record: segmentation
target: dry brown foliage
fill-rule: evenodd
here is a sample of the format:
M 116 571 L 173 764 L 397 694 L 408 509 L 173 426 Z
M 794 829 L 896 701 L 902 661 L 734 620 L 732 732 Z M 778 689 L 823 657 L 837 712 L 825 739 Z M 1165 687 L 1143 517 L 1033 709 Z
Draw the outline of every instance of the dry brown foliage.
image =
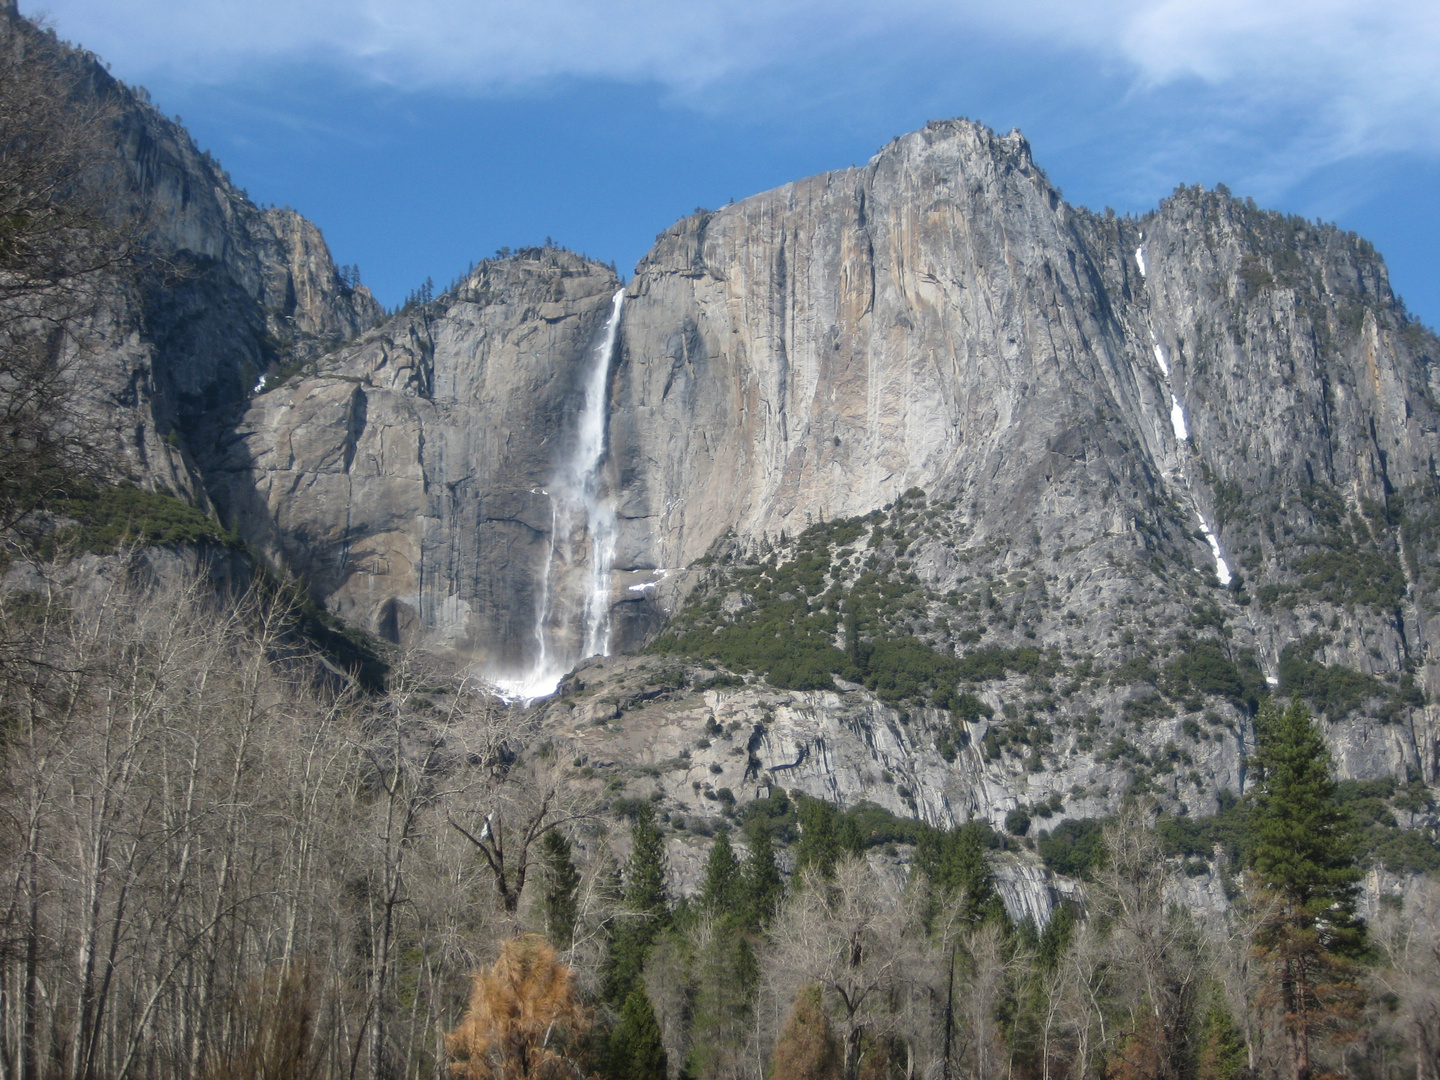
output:
M 234 998 L 228 1024 L 228 1037 L 214 1047 L 213 1058 L 204 1074 L 205 1080 L 316 1080 L 325 1064 L 326 1040 L 317 1038 L 316 1025 L 319 1003 L 318 985 L 311 968 L 305 963 L 280 964 L 260 978 L 251 981 Z
M 1123 1041 L 1110 1061 L 1107 1076 L 1112 1080 L 1154 1080 L 1165 1075 L 1166 1067 L 1167 1037 L 1153 1013 L 1140 1014 L 1134 1030 Z
M 839 1045 L 823 1006 L 821 986 L 811 983 L 801 987 L 796 996 L 792 1010 L 776 1046 L 772 1061 L 771 1080 L 839 1080 L 842 1072 L 842 1063 Z
M 457 1028 L 445 1037 L 452 1075 L 460 1080 L 552 1080 L 583 1076 L 584 1071 L 569 1048 L 582 1046 L 590 1021 L 576 994 L 569 968 L 559 962 L 555 951 L 540 935 L 529 934 L 505 943 L 493 967 L 474 974 L 470 1005 Z

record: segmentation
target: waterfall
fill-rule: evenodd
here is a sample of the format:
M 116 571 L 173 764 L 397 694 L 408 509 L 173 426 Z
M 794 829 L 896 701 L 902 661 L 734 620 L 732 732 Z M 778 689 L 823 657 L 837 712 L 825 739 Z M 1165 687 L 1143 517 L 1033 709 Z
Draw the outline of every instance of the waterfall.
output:
M 536 490 L 551 500 L 551 524 L 537 592 L 534 629 L 535 657 L 528 670 L 495 679 L 497 688 L 508 698 L 530 700 L 552 694 L 563 676 L 587 656 L 610 654 L 611 569 L 616 549 L 616 517 L 613 505 L 602 491 L 601 469 L 606 449 L 609 377 L 622 316 L 624 288 L 616 291 L 599 341 L 591 353 L 572 447 L 547 488 Z M 564 571 L 576 564 L 577 550 L 583 552 L 586 570 L 578 582 Z
M 584 647 L 580 659 L 595 655 L 609 655 L 610 605 L 610 571 L 615 552 L 616 520 L 613 506 L 600 493 L 600 468 L 605 450 L 608 381 L 624 302 L 624 290 L 620 289 L 613 295 L 611 312 L 585 388 L 584 402 L 579 418 L 579 437 L 571 465 L 574 471 L 574 488 L 583 504 L 590 544 L 588 585 L 583 612 Z

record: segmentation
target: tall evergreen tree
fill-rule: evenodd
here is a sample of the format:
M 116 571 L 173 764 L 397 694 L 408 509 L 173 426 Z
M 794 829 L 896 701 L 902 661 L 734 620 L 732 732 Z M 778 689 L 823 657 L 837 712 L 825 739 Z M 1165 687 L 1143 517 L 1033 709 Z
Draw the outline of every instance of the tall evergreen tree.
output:
M 916 850 L 914 867 L 924 874 L 938 894 L 943 897 L 963 896 L 963 919 L 973 925 L 992 920 L 1008 925 L 1004 907 L 995 888 L 993 872 L 987 859 L 983 824 L 978 821 L 971 821 L 959 827 L 945 831 L 929 830 L 922 836 Z
M 664 840 L 656 824 L 652 806 L 646 802 L 638 813 L 632 829 L 632 852 L 625 875 L 626 893 L 626 905 L 630 912 L 658 921 L 663 919 L 669 908 L 668 871 Z
M 717 834 L 708 857 L 700 894 L 701 904 L 706 910 L 716 914 L 733 913 L 742 901 L 742 885 L 741 868 L 730 841 L 728 830 L 722 828 Z
M 607 998 L 615 1005 L 620 1006 L 638 986 L 646 955 L 658 936 L 669 924 L 668 868 L 664 840 L 654 820 L 653 808 L 647 803 L 640 810 L 632 828 L 632 851 L 625 873 L 625 914 L 612 935 L 606 975 Z
M 1243 1035 L 1233 1018 L 1219 991 L 1212 993 L 1211 1005 L 1202 1024 L 1195 1066 L 1195 1080 L 1234 1080 L 1243 1074 L 1247 1064 L 1247 1053 Z
M 756 936 L 739 930 L 737 918 L 728 917 L 717 920 L 697 949 L 695 957 L 693 1013 L 691 1020 L 691 1047 L 684 1072 L 694 1080 L 714 1080 L 719 1077 L 737 1075 L 751 1025 L 754 990 L 760 972 L 752 942 Z
M 798 877 L 805 869 L 814 868 L 827 878 L 833 876 L 835 865 L 841 854 L 836 808 L 831 804 L 820 799 L 804 798 L 800 806 L 800 838 L 795 849 L 795 873 Z
M 990 921 L 1008 931 L 1010 922 L 994 885 L 994 876 L 985 854 L 984 828 L 979 821 L 971 821 L 962 826 L 948 830 L 930 829 L 923 832 L 916 848 L 913 869 L 927 878 L 932 890 L 926 920 L 932 927 L 942 905 L 960 898 L 960 921 L 972 929 Z M 948 940 L 942 943 L 947 953 L 948 974 L 944 1006 L 942 1065 L 944 1077 L 950 1078 L 956 1022 L 955 982 L 960 950 L 958 926 L 950 925 Z
M 1362 873 L 1357 865 L 1358 842 L 1353 825 L 1338 800 L 1330 754 L 1307 708 L 1297 700 L 1283 712 L 1267 701 L 1256 718 L 1258 745 L 1255 761 L 1260 773 L 1249 821 L 1249 871 L 1262 911 L 1269 911 L 1256 941 L 1269 976 L 1267 1000 L 1280 1011 L 1287 1037 L 1291 1071 L 1296 1080 L 1308 1080 L 1313 1072 L 1311 1053 L 1315 1040 L 1349 1027 L 1355 1019 L 1359 994 L 1348 961 L 1363 944 L 1363 925 L 1355 916 L 1357 889 Z
M 608 1080 L 667 1080 L 667 1057 L 657 1019 L 643 984 L 637 982 L 625 998 L 619 1024 L 612 1034 L 609 1045 Z
M 571 947 L 578 913 L 578 892 L 580 877 L 573 861 L 571 845 L 559 829 L 552 829 L 544 835 L 541 844 L 541 857 L 543 884 L 543 911 L 547 938 L 557 949 L 566 950 Z
M 784 883 L 776 861 L 770 824 L 764 818 L 754 817 L 747 826 L 747 839 L 748 851 L 743 872 L 746 920 L 750 929 L 757 929 L 768 925 L 778 910 L 785 893 Z
M 754 942 L 760 925 L 747 883 L 747 869 L 737 861 L 726 829 L 718 833 L 708 858 L 700 896 L 702 908 L 712 916 L 712 924 L 697 938 L 694 959 L 694 995 L 691 1022 L 691 1047 L 684 1073 L 694 1080 L 711 1080 L 736 1073 L 746 1034 L 758 970 Z
M 836 840 L 837 848 L 841 856 L 863 856 L 865 851 L 865 843 L 859 827 L 853 817 L 842 812 L 838 817 L 838 827 L 836 833 Z

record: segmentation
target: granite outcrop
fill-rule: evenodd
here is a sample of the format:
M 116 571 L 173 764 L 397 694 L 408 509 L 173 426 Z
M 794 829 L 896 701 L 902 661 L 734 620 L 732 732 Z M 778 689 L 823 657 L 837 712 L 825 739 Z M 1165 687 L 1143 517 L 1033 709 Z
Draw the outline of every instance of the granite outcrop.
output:
M 447 291 L 387 316 L 353 274 L 338 271 L 317 228 L 290 209 L 257 208 L 183 130 L 79 53 L 95 94 L 113 101 L 116 175 L 149 230 L 141 266 L 90 326 L 85 408 L 109 434 L 128 481 L 177 493 L 213 513 L 332 614 L 399 647 L 427 649 L 491 681 L 533 668 L 550 649 L 575 654 L 580 608 L 595 601 L 609 611 L 606 645 L 536 711 L 537 720 L 685 822 L 723 815 L 719 790 L 742 803 L 778 786 L 948 825 L 975 815 L 1035 835 L 1068 819 L 1102 816 L 1138 787 L 1175 813 L 1208 814 L 1245 788 L 1256 703 L 1269 692 L 1306 699 L 1323 719 L 1342 776 L 1433 788 L 1440 776 L 1440 476 L 1440 342 L 1393 296 L 1383 262 L 1365 240 L 1332 226 L 1265 211 L 1223 189 L 1179 188 L 1150 214 L 1121 218 L 1067 205 L 1022 138 L 963 120 L 936 122 L 887 144 L 864 166 L 823 174 L 686 218 L 664 232 L 627 282 L 606 265 L 548 246 L 484 260 Z M 755 584 L 774 586 L 794 619 L 824 618 L 847 673 L 800 679 L 739 655 L 706 655 L 691 630 L 779 635 Z M 582 434 L 576 421 L 601 358 L 606 404 L 596 500 L 614 529 L 604 544 L 557 508 L 556 488 Z M 853 681 L 853 660 L 883 632 L 946 662 L 979 657 L 951 687 Z M 1051 886 L 1017 863 L 1011 907 L 1041 917 Z M 684 682 L 635 704 L 636 678 L 675 662 Z M 1434 800 L 1415 794 L 1408 824 L 1435 830 Z M 865 593 L 877 614 L 862 635 L 847 598 Z M 658 636 L 678 660 L 635 659 Z M 818 544 L 824 528 L 848 522 L 843 538 Z

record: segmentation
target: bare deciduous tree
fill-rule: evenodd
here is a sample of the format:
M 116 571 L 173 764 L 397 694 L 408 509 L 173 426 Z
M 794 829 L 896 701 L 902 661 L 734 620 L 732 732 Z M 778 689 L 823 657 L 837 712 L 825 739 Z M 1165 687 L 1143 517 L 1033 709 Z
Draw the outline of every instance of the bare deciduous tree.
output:
M 598 807 L 590 789 L 576 785 L 566 773 L 562 756 L 553 750 L 517 763 L 514 748 L 501 745 L 468 750 L 469 759 L 485 762 L 487 753 L 494 755 L 491 766 L 479 772 L 448 814 L 450 825 L 469 842 L 490 871 L 493 885 L 506 913 L 516 914 L 540 842 L 547 832 L 593 818 Z
M 1198 939 L 1190 921 L 1169 907 L 1165 894 L 1170 872 L 1162 842 L 1153 827 L 1154 807 L 1131 802 L 1104 832 L 1107 858 L 1093 888 L 1095 907 L 1110 920 L 1110 960 L 1118 974 L 1116 986 L 1124 995 L 1129 1029 L 1127 1037 L 1114 1042 L 1119 1065 L 1130 1059 L 1148 1075 L 1152 1070 L 1159 1080 L 1169 1080 L 1180 1075 L 1187 1061 L 1189 1028 L 1202 967 L 1198 962 Z
M 809 872 L 772 927 L 773 950 L 767 972 L 773 996 L 788 1004 L 802 983 L 818 983 L 835 1006 L 842 1043 L 843 1076 L 852 1080 L 859 1074 L 864 1037 L 885 1038 L 897 1031 L 897 993 L 914 972 L 911 962 L 924 947 L 924 932 L 920 906 L 915 896 L 879 875 L 863 858 L 849 857 L 836 864 L 833 881 Z
M 1440 882 L 1423 878 L 1412 891 L 1403 908 L 1385 910 L 1374 924 L 1374 940 L 1386 960 L 1371 976 L 1383 994 L 1392 995 L 1393 1006 L 1382 1009 L 1379 1018 L 1408 1045 L 1410 1060 L 1407 1065 L 1415 1070 L 1416 1080 L 1440 1080 Z
M 0 709 L 11 722 L 0 755 L 0 1064 L 8 1077 L 147 1075 L 163 1078 L 214 1073 L 217 1054 L 253 1055 L 259 1063 L 280 1060 L 252 1043 L 279 1037 L 246 1002 L 266 987 L 280 994 L 270 972 L 303 970 L 324 1050 L 303 1060 L 331 1078 L 417 1073 L 443 1053 L 440 1035 L 453 1021 L 458 986 L 493 947 L 488 875 L 447 822 L 441 803 L 466 789 L 471 763 L 459 749 L 470 712 L 483 713 L 471 694 L 410 681 L 392 694 L 367 697 L 341 687 L 297 646 L 290 615 L 264 596 L 221 597 L 204 578 L 131 576 L 143 557 L 112 559 L 110 585 L 44 610 L 33 639 L 44 664 L 0 690 Z

